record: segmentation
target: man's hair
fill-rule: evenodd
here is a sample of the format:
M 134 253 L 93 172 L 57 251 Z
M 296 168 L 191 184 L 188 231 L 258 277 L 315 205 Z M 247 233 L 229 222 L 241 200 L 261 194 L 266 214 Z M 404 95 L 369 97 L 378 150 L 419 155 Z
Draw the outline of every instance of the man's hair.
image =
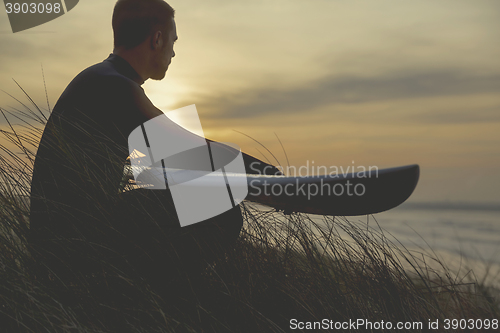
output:
M 114 35 L 114 47 L 124 47 L 127 49 L 131 49 L 137 46 L 143 42 L 153 33 L 158 30 L 162 31 L 165 38 L 173 27 L 171 19 L 174 18 L 175 11 L 169 4 L 162 0 L 118 0 L 115 5 L 112 20 L 112 24 Z

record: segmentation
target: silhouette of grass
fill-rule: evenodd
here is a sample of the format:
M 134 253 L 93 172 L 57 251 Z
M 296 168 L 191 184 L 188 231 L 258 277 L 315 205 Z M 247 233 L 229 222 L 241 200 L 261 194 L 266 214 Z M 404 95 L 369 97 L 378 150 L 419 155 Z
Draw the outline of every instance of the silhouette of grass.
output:
M 182 271 L 169 290 L 161 295 L 137 275 L 121 272 L 68 281 L 53 275 L 57 288 L 32 272 L 33 257 L 27 249 L 27 235 L 29 228 L 29 200 L 31 175 L 35 153 L 45 120 L 44 112 L 25 94 L 36 111 L 21 103 L 21 110 L 1 110 L 10 129 L 1 131 L 6 142 L 1 144 L 0 171 L 0 326 L 2 332 L 288 332 L 291 319 L 307 322 L 320 322 L 324 319 L 340 322 L 363 319 L 373 322 L 421 322 L 424 329 L 402 329 L 398 331 L 428 331 L 428 320 L 499 318 L 499 304 L 491 288 L 474 280 L 457 282 L 457 277 L 436 257 L 410 252 L 380 228 L 371 228 L 366 223 L 354 222 L 342 217 L 318 217 L 297 213 L 287 215 L 246 201 L 241 205 L 244 227 L 236 244 L 224 257 L 208 264 L 199 277 L 188 280 Z M 432 260 L 442 268 L 438 271 L 426 264 Z M 20 121 L 20 125 L 12 124 L 8 115 Z M 103 267 L 115 265 L 100 258 Z M 371 331 L 364 327 L 344 331 Z M 108 267 L 110 273 L 115 267 Z

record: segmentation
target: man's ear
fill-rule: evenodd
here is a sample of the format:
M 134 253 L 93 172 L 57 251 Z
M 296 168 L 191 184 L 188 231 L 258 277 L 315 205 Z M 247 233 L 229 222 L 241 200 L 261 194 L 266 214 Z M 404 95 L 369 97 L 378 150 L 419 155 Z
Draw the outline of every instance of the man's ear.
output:
M 162 39 L 162 33 L 161 31 L 157 31 L 152 35 L 151 42 L 151 49 L 154 50 L 155 50 L 162 47 L 163 40 Z

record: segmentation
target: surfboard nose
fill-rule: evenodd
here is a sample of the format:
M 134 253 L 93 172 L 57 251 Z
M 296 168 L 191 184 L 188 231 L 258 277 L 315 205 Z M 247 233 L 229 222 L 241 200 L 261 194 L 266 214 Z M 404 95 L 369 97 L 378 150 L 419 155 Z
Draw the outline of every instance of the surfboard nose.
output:
M 410 165 L 400 167 L 380 170 L 376 176 L 363 179 L 354 182 L 363 186 L 365 192 L 359 196 L 344 196 L 339 198 L 339 205 L 343 208 L 339 208 L 336 215 L 349 216 L 363 215 L 379 213 L 397 207 L 408 199 L 414 191 L 418 183 L 420 173 L 420 169 L 419 165 Z
M 379 194 L 383 197 L 379 200 L 380 204 L 380 212 L 397 207 L 408 199 L 414 191 L 418 183 L 420 175 L 420 169 L 419 165 L 415 164 L 398 168 L 394 168 L 387 184 L 387 188 L 385 190 L 381 189 Z

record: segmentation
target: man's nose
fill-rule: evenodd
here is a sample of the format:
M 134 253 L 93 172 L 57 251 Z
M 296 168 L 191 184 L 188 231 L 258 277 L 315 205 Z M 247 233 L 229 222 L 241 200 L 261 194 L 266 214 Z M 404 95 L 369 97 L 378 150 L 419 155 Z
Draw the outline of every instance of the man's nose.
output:
M 175 51 L 173 51 L 172 56 L 172 58 L 175 57 Z

